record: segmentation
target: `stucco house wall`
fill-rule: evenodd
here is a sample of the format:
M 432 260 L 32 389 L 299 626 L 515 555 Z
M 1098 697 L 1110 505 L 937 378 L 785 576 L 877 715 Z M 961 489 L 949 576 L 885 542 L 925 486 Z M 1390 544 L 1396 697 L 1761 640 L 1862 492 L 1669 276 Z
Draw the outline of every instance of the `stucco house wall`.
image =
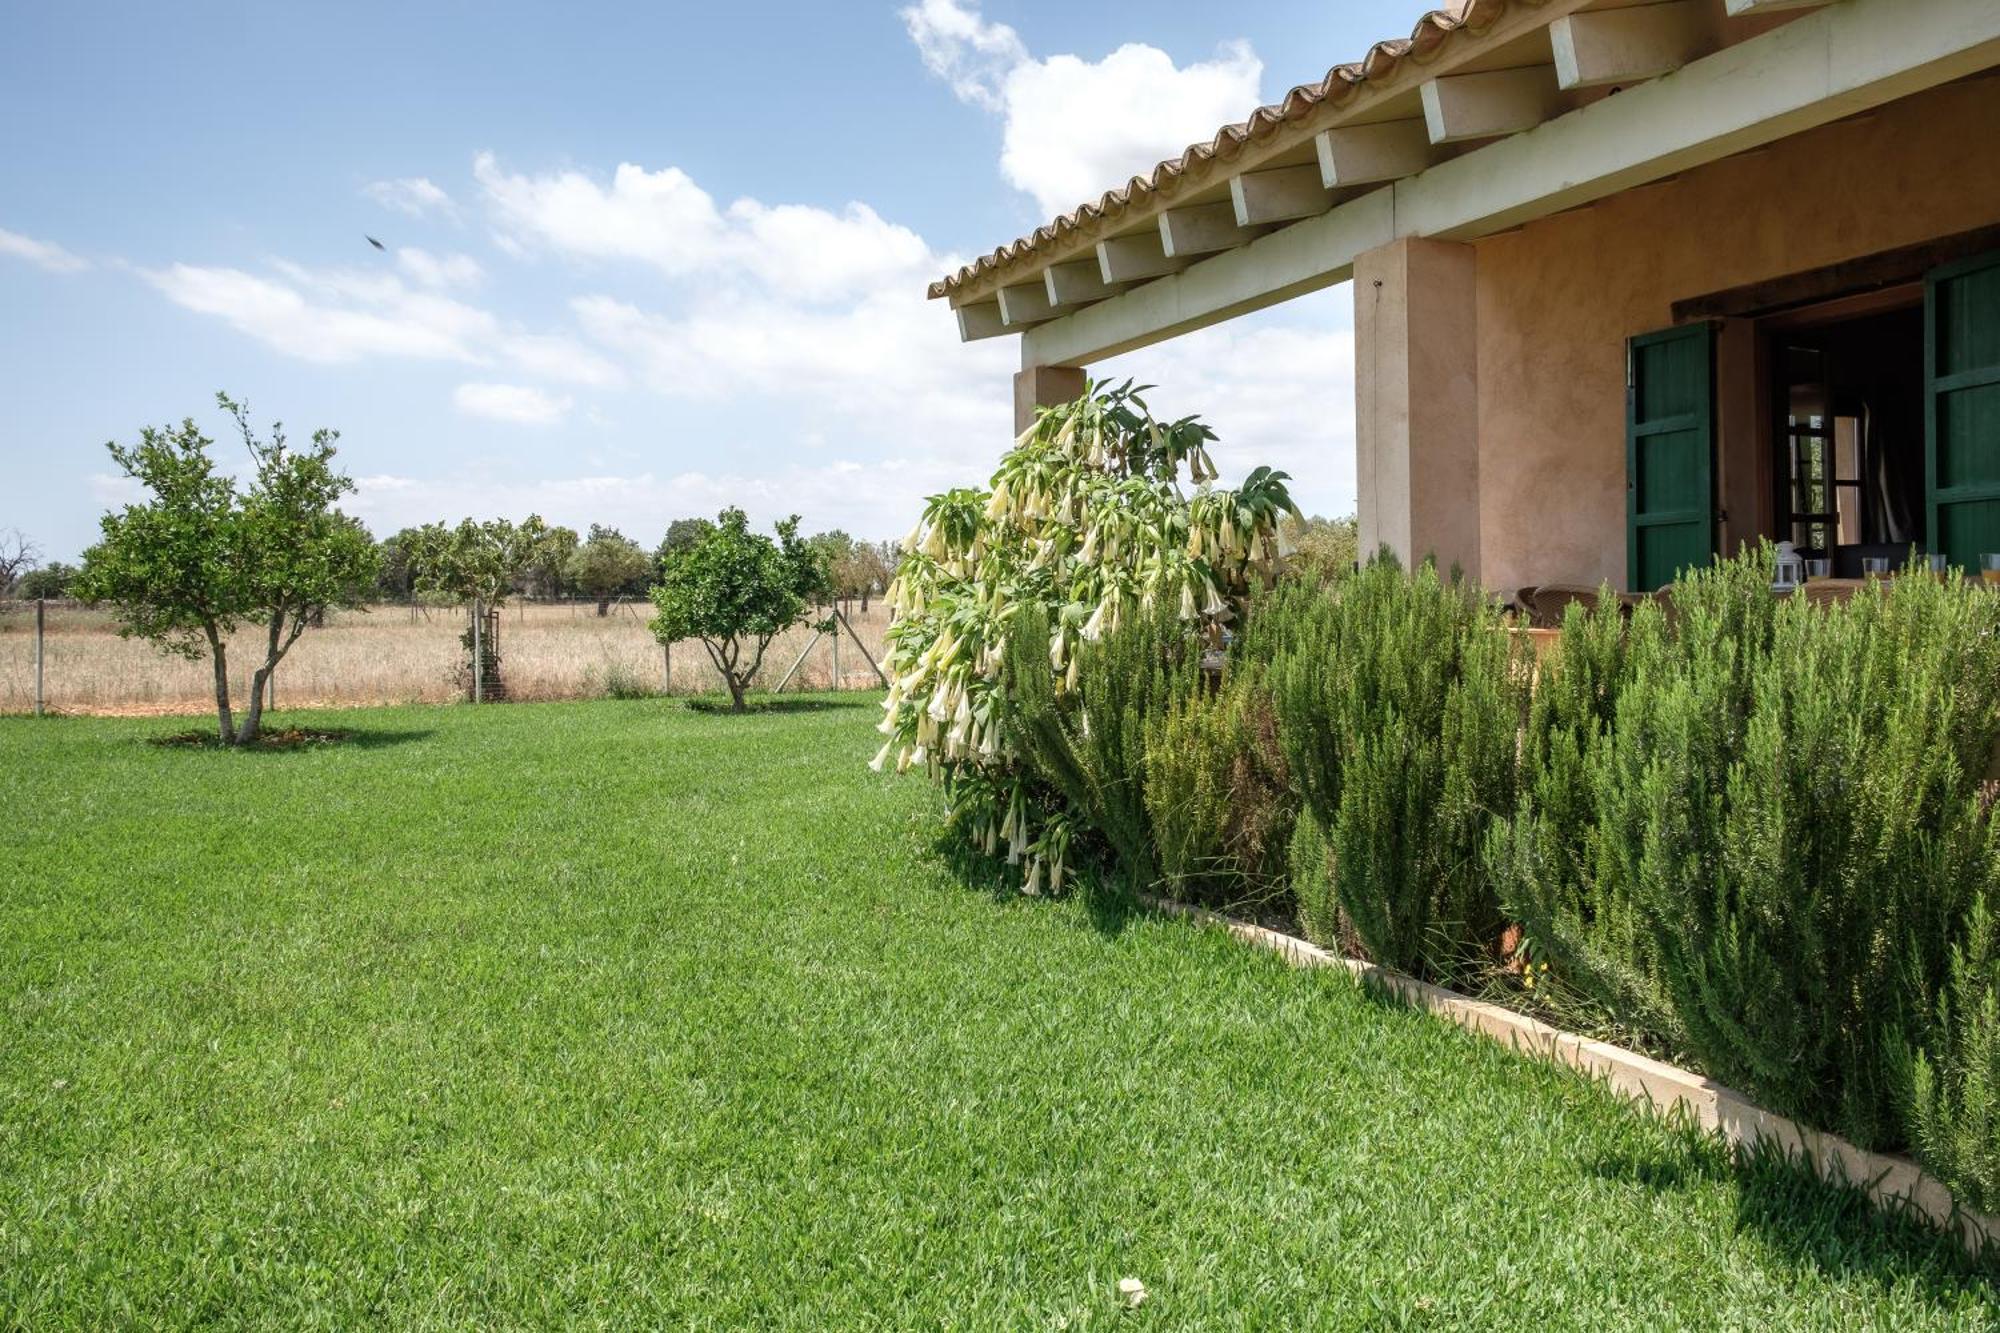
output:
M 1479 560 L 1481 582 L 1502 593 L 1527 584 L 1626 582 L 1624 410 L 1626 338 L 1670 325 L 1675 301 L 1811 269 L 2000 222 L 2000 78 L 1984 77 L 1915 95 L 1852 120 L 1839 122 L 1476 243 Z M 1744 531 L 1743 504 L 1758 499 L 1744 481 L 1745 431 L 1756 416 L 1724 405 L 1718 446 L 1733 529 Z M 1741 365 L 1718 369 L 1724 393 L 1748 379 Z

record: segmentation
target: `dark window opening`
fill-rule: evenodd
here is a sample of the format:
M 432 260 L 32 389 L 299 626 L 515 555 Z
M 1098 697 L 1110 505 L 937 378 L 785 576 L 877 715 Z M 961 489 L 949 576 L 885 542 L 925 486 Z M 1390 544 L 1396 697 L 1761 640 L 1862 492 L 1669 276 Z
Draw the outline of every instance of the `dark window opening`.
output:
M 1834 577 L 1859 578 L 1866 556 L 1887 557 L 1899 565 L 1925 543 L 1924 314 L 1920 302 L 1897 308 L 1813 323 L 1811 312 L 1801 312 L 1768 333 L 1774 375 L 1776 539 L 1790 540 L 1804 557 L 1830 559 Z

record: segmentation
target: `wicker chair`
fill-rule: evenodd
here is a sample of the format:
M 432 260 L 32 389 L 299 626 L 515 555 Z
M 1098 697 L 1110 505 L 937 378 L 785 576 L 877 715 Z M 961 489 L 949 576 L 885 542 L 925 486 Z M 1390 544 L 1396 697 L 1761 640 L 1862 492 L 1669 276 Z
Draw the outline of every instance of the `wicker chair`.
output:
M 1530 589 L 1523 589 L 1522 596 L 1533 628 L 1561 629 L 1567 606 L 1573 603 L 1580 603 L 1586 611 L 1596 610 L 1599 601 L 1598 590 L 1578 585 L 1543 585 Z

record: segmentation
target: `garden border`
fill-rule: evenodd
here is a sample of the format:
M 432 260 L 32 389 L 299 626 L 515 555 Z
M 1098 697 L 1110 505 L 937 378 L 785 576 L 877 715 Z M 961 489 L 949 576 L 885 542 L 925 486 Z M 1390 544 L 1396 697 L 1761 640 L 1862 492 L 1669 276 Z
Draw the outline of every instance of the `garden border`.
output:
M 1771 1143 L 1826 1182 L 1855 1187 L 1884 1210 L 1913 1215 L 1930 1226 L 1950 1233 L 1973 1255 L 2000 1243 L 2000 1218 L 1961 1207 L 1947 1187 L 1909 1158 L 1861 1149 L 1835 1134 L 1815 1130 L 1755 1105 L 1741 1094 L 1710 1079 L 1613 1044 L 1571 1033 L 1501 1005 L 1474 999 L 1387 968 L 1343 956 L 1291 935 L 1192 905 L 1140 894 L 1139 901 L 1153 910 L 1221 928 L 1242 941 L 1273 952 L 1295 967 L 1338 967 L 1413 1006 L 1506 1045 L 1526 1057 L 1562 1064 L 1608 1086 L 1616 1095 L 1663 1116 L 1682 1111 L 1737 1150 Z

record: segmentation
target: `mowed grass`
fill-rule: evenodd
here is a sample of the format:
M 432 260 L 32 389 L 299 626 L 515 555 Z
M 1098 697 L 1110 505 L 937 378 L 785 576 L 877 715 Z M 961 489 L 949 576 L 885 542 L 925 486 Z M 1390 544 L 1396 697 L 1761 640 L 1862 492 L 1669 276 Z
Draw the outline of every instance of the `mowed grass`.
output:
M 732 717 L 658 701 L 280 715 L 354 733 L 337 747 L 241 755 L 149 745 L 186 722 L 0 719 L 0 1325 L 341 1327 L 1568 1328 L 1987 1328 L 2000 1319 L 1995 1289 L 1946 1242 L 1773 1165 L 1736 1169 L 1712 1143 L 1633 1113 L 1587 1083 L 1184 923 L 1009 895 L 939 851 L 935 793 L 866 771 L 875 709 L 853 696 L 817 709 Z M 1143 1281 L 1144 1305 L 1122 1309 L 1116 1283 Z

